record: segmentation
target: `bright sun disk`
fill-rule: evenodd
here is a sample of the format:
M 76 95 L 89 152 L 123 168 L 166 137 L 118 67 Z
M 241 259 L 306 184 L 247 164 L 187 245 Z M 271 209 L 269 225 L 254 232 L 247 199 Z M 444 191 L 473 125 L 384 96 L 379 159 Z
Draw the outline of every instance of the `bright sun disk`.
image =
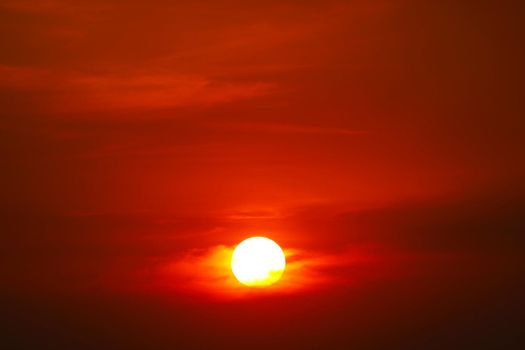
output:
M 280 246 L 272 240 L 265 237 L 252 237 L 243 241 L 235 247 L 232 256 L 231 267 L 234 275 L 238 281 L 247 286 L 268 286 L 278 281 L 281 277 L 285 269 L 286 261 L 284 253 Z

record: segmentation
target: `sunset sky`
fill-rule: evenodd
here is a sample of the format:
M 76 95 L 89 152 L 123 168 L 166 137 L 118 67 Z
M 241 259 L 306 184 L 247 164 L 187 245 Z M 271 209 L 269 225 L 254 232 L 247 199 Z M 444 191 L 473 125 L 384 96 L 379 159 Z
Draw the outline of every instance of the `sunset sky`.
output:
M 367 1 L 297 0 L 235 1 L 0 0 L 0 238 L 0 349 L 523 349 L 525 316 L 525 7 L 520 1 L 416 0 Z M 229 261 L 233 247 L 246 237 L 269 236 L 285 250 L 288 266 L 280 282 L 263 289 L 244 287 L 230 274 Z

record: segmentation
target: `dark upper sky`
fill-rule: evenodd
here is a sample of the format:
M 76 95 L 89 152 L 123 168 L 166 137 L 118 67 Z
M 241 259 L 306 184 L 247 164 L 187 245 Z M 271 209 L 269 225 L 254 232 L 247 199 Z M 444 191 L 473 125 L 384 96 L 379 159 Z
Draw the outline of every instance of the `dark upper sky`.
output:
M 0 300 L 4 306 L 0 348 L 101 349 L 198 349 L 239 348 L 330 349 L 520 349 L 524 313 L 525 151 L 524 6 L 518 1 L 198 1 L 0 0 L 0 122 L 1 188 Z M 289 265 L 281 283 L 263 292 L 247 292 L 234 282 L 227 267 L 228 253 L 244 237 L 261 234 L 271 237 L 286 249 Z

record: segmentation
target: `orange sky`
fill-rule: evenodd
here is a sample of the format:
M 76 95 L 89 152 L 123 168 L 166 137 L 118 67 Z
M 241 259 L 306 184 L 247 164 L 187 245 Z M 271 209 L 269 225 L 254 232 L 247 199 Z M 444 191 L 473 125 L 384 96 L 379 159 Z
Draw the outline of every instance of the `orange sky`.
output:
M 330 1 L 198 1 L 0 0 L 0 138 L 3 239 L 0 271 L 7 300 L 15 299 L 13 315 L 25 314 L 16 307 L 29 298 L 46 296 L 68 315 L 77 312 L 58 301 L 58 295 L 76 300 L 92 293 L 128 300 L 140 294 L 143 315 L 150 315 L 150 294 L 167 304 L 166 297 L 186 311 L 173 323 L 180 325 L 203 316 L 205 325 L 180 331 L 214 334 L 213 321 L 231 317 L 219 306 L 206 314 L 204 305 L 214 305 L 216 297 L 230 293 L 208 269 L 209 260 L 249 235 L 267 234 L 295 255 L 297 274 L 288 276 L 289 293 L 270 295 L 284 308 L 290 295 L 326 306 L 318 321 L 283 336 L 283 342 L 294 348 L 294 337 L 311 327 L 319 332 L 319 339 L 334 339 L 332 345 L 350 344 L 343 324 L 354 324 L 336 309 L 357 311 L 381 298 L 394 309 L 392 319 L 383 319 L 379 310 L 372 310 L 368 325 L 351 329 L 350 334 L 368 334 L 374 327 L 381 334 L 398 334 L 389 325 L 403 319 L 403 332 L 412 333 L 410 318 L 440 323 L 435 309 L 401 311 L 392 306 L 415 298 L 417 303 L 428 307 L 437 283 L 457 303 L 476 288 L 498 299 L 508 295 L 507 282 L 522 273 L 520 251 L 523 241 L 525 155 L 523 7 L 518 1 Z M 71 333 L 83 339 L 86 320 L 97 325 L 101 314 L 87 315 Z M 177 343 L 162 326 L 158 348 Z M 405 335 L 386 337 L 395 347 L 406 348 Z M 300 309 L 299 301 L 289 309 L 307 318 L 318 309 Z M 133 328 L 115 315 L 119 331 L 125 333 Z M 349 302 L 352 293 L 366 296 L 358 306 Z M 227 332 L 214 340 L 226 344 L 235 336 Z M 507 319 L 506 308 L 495 310 L 494 319 Z M 458 288 L 457 281 L 472 280 L 467 289 Z M 366 337 L 354 343 L 364 349 L 366 341 L 375 341 Z M 397 289 L 388 299 L 381 290 Z M 23 316 L 17 330 L 24 334 Z M 115 334 L 115 344 L 127 343 Z M 242 304 L 231 306 L 241 315 Z M 96 299 L 94 310 L 104 310 Z M 457 277 L 443 273 L 455 269 Z M 244 318 L 231 316 L 240 325 Z M 448 312 L 460 313 L 453 305 Z

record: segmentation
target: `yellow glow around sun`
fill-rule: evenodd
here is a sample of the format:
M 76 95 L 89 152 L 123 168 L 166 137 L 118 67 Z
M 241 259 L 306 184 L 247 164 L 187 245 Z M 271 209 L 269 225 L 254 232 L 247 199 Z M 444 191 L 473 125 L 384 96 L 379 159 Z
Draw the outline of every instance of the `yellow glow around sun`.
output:
M 233 273 L 239 282 L 248 286 L 268 286 L 278 281 L 281 277 L 284 271 L 286 263 L 285 256 L 279 245 L 272 240 L 264 237 L 251 237 L 241 242 L 234 250 L 232 256 L 231 266 Z

